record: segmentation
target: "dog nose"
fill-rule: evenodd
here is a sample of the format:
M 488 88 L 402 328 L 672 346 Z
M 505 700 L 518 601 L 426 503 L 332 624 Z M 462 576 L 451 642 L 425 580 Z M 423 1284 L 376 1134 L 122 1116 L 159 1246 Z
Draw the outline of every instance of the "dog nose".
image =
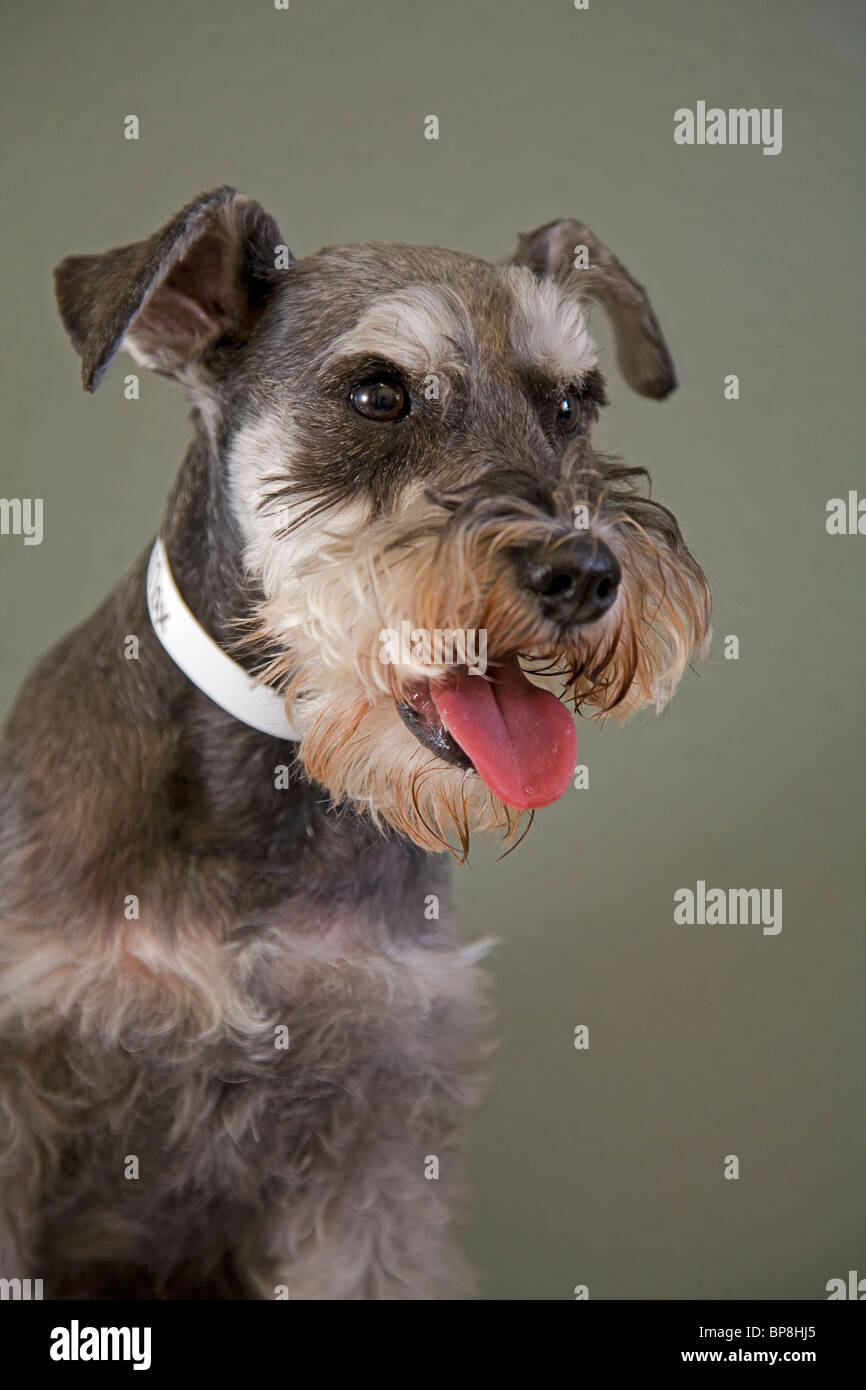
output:
M 563 627 L 594 621 L 603 615 L 614 603 L 621 577 L 620 567 L 615 556 L 600 539 L 580 538 L 551 548 L 535 548 L 530 552 L 522 552 L 518 558 L 518 572 L 522 587 L 536 595 L 545 617 Z

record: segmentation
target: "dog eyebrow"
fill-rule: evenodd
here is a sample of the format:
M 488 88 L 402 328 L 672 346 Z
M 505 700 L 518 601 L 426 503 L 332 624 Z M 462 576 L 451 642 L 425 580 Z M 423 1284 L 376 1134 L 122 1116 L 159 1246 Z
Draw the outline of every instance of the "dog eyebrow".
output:
M 511 266 L 505 270 L 512 297 L 511 345 L 516 361 L 525 366 L 539 368 L 559 381 L 579 381 L 595 370 L 598 356 L 597 347 L 588 330 L 582 307 L 575 296 L 566 292 L 552 280 L 539 280 L 527 266 Z
M 353 327 L 335 339 L 321 363 L 320 370 L 325 371 L 338 361 L 347 358 L 371 357 L 391 361 L 412 373 L 425 374 L 448 368 L 455 370 L 465 369 L 475 356 L 475 340 L 469 311 L 458 295 L 448 287 L 420 282 L 405 287 L 376 301 L 366 309 Z
M 587 371 L 581 376 L 573 379 L 573 383 L 576 387 L 582 400 L 591 402 L 600 408 L 609 404 L 609 398 L 607 392 L 605 379 L 599 369 L 594 367 Z
M 609 403 L 604 377 L 599 369 L 594 367 L 586 371 L 571 375 L 555 374 L 539 369 L 536 364 L 522 365 L 518 368 L 520 376 L 534 394 L 539 397 L 549 397 L 555 393 L 568 393 L 575 390 L 581 399 L 602 407 Z

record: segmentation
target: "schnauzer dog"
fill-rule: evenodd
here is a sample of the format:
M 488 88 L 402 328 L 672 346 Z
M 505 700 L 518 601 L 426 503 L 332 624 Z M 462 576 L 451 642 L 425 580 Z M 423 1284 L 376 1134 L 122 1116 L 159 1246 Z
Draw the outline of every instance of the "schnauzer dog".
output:
M 68 257 L 55 272 L 59 308 L 92 392 L 118 350 L 187 386 L 196 432 L 168 501 L 160 536 L 96 612 L 41 659 L 10 715 L 0 757 L 0 918 L 2 922 L 0 1276 L 42 1278 L 49 1297 L 424 1299 L 467 1297 L 473 1279 L 448 1230 L 461 1193 L 456 1136 L 482 1088 L 489 1006 L 478 961 L 487 944 L 460 945 L 453 925 L 446 864 L 465 856 L 471 831 L 497 831 L 513 846 L 534 812 L 570 787 L 577 756 L 573 708 L 599 714 L 663 706 L 709 633 L 709 589 L 670 512 L 647 496 L 643 474 L 595 451 L 591 429 L 606 392 L 583 311 L 596 300 L 611 318 L 622 374 L 640 394 L 663 399 L 675 386 L 673 364 L 645 291 L 582 222 L 558 220 L 522 237 L 511 261 L 497 265 L 444 249 L 398 244 L 335 245 L 295 261 L 272 218 L 256 203 L 226 187 L 197 198 L 151 238 L 101 254 Z

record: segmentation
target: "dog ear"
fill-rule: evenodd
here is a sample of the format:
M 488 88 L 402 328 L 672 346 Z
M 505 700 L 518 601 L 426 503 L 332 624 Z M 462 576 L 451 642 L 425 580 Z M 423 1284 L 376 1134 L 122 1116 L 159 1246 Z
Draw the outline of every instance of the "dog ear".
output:
M 82 383 L 89 392 L 96 388 L 122 344 L 139 362 L 163 374 L 177 375 L 192 357 L 217 340 L 246 341 L 275 278 L 275 248 L 283 242 L 276 222 L 256 203 L 226 186 L 194 199 L 161 230 L 147 239 L 99 254 L 67 257 L 55 270 L 55 288 L 62 321 L 82 359 Z
M 528 234 L 521 234 L 512 263 L 526 265 L 537 274 L 554 276 L 578 294 L 598 301 L 604 307 L 614 330 L 619 364 L 628 383 L 640 394 L 658 399 L 666 397 L 677 385 L 674 364 L 657 319 L 645 290 L 584 223 L 572 219 L 561 219 L 549 223 Z M 585 268 L 575 267 L 576 253 L 578 247 L 586 247 L 589 265 Z

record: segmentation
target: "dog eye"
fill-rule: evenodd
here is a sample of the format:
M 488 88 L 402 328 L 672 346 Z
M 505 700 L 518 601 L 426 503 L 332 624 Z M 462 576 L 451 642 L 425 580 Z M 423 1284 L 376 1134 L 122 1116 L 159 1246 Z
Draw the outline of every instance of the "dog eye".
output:
M 391 377 L 384 377 L 359 383 L 351 392 L 349 398 L 352 405 L 357 412 L 369 419 L 380 422 L 389 422 L 408 414 L 409 406 L 409 397 L 407 391 L 398 379 Z
M 573 394 L 564 394 L 557 403 L 555 417 L 558 430 L 565 435 L 573 434 L 580 424 L 581 416 L 580 400 L 578 396 Z

